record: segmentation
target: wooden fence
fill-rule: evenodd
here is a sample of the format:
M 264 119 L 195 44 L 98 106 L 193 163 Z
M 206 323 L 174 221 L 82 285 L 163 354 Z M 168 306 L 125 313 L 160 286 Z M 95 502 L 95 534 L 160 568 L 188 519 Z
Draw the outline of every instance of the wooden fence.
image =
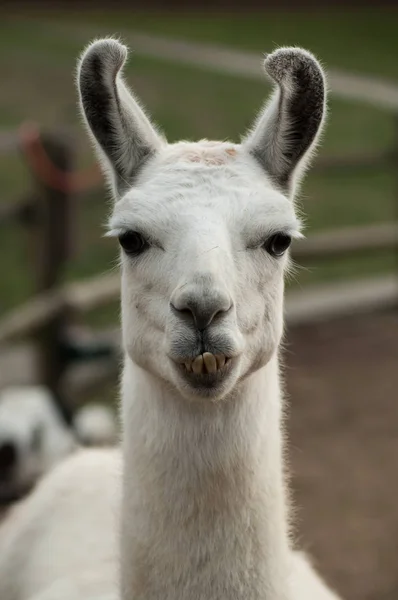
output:
M 0 227 L 12 223 L 18 223 L 25 228 L 30 239 L 36 284 L 36 297 L 0 319 L 0 348 L 23 339 L 34 339 L 37 351 L 39 379 L 51 389 L 58 399 L 66 418 L 70 418 L 64 395 L 63 383 L 65 374 L 76 362 L 92 360 L 105 356 L 116 357 L 118 352 L 117 337 L 106 338 L 94 337 L 88 341 L 72 331 L 71 325 L 75 315 L 82 314 L 119 298 L 119 275 L 98 276 L 90 280 L 66 285 L 62 283 L 64 271 L 73 250 L 73 236 L 76 226 L 76 196 L 103 184 L 97 165 L 81 173 L 74 169 L 74 144 L 72 139 L 63 133 L 43 133 L 31 125 L 22 127 L 19 132 L 0 135 L 0 155 L 18 147 L 32 177 L 32 189 L 28 196 L 0 206 Z M 304 240 L 297 241 L 292 249 L 294 258 L 300 263 L 311 263 L 343 257 L 398 248 L 398 223 L 392 222 L 315 234 Z M 338 286 L 332 286 L 317 295 L 312 289 L 288 296 L 288 318 L 293 324 L 313 318 L 325 318 L 326 314 L 344 313 L 344 306 L 352 307 L 384 305 L 389 306 L 398 304 L 398 287 L 391 278 L 384 278 L 373 285 L 355 286 L 345 285 L 344 292 L 337 297 Z M 322 160 L 316 167 L 320 172 L 388 165 L 398 174 L 398 134 L 395 147 L 386 153 L 370 156 Z

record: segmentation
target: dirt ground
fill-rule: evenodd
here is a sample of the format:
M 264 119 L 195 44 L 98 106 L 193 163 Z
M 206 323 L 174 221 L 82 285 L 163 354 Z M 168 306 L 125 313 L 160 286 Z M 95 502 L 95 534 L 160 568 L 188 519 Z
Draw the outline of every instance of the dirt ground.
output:
M 290 405 L 288 420 L 294 501 L 298 507 L 298 539 L 316 559 L 316 564 L 332 585 L 348 600 L 398 600 L 398 312 L 385 314 L 369 316 L 297 329 L 288 334 L 285 357 L 287 364 L 285 373 Z

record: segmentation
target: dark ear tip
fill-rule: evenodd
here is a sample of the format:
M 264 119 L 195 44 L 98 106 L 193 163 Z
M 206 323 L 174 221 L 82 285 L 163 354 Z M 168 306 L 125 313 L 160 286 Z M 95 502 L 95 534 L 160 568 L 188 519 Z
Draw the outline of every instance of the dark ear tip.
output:
M 98 65 L 102 65 L 106 71 L 111 70 L 115 75 L 123 66 L 126 60 L 128 54 L 128 50 L 126 46 L 122 44 L 117 40 L 112 38 L 106 38 L 104 39 L 96 40 L 89 45 L 84 51 L 81 57 L 79 67 L 80 74 L 90 71 L 94 68 L 97 69 Z
M 267 74 L 277 83 L 282 84 L 301 74 L 305 74 L 307 78 L 309 77 L 322 83 L 324 79 L 324 73 L 320 64 L 313 54 L 306 50 L 300 48 L 290 47 L 284 47 L 276 50 L 270 54 L 266 55 L 264 63 L 264 67 Z

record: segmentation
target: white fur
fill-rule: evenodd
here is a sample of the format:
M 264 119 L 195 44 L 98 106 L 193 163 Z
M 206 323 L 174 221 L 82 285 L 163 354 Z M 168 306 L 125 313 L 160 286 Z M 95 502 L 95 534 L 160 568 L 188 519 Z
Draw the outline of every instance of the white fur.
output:
M 76 446 L 76 440 L 73 433 L 64 422 L 57 410 L 50 392 L 44 386 L 17 386 L 4 389 L 0 394 L 0 446 L 5 443 L 10 443 L 15 447 L 17 457 L 15 466 L 9 478 L 5 479 L 0 478 L 0 498 L 6 499 L 19 496 L 24 493 L 35 484 L 38 479 L 58 462 L 72 452 Z
M 79 444 L 87 446 L 109 446 L 117 443 L 118 437 L 116 421 L 110 408 L 93 403 L 86 405 L 77 410 L 71 426 L 67 425 L 56 406 L 55 401 L 50 391 L 44 386 L 13 386 L 3 389 L 0 393 L 0 451 L 3 444 L 10 444 L 14 447 L 16 455 L 15 465 L 6 477 L 2 474 L 0 465 L 0 504 L 11 502 L 27 493 L 41 477 L 77 448 Z
M 117 505 L 120 465 L 117 450 L 81 450 L 61 463 L 37 487 L 34 493 L 21 504 L 13 507 L 0 531 L 0 596 L 2 600 L 36 598 L 52 600 L 96 599 L 100 600 L 107 590 L 116 588 L 115 556 L 116 552 L 116 529 L 114 521 Z
M 78 410 L 73 420 L 73 428 L 80 443 L 86 446 L 110 446 L 115 445 L 118 441 L 118 435 L 117 426 L 113 412 L 109 407 L 99 404 L 91 403 L 84 406 Z
M 289 166 L 285 157 L 275 156 L 284 144 L 272 130 L 272 154 L 268 152 L 267 131 L 239 145 L 215 143 L 153 144 L 155 129 L 145 137 L 148 122 L 138 130 L 139 145 L 149 151 L 141 154 L 135 146 L 134 129 L 138 113 L 127 104 L 123 87 L 123 103 L 117 102 L 119 73 L 126 53 L 115 41 L 106 40 L 89 47 L 81 63 L 80 90 L 87 123 L 108 159 L 104 167 L 130 183 L 127 193 L 118 192 L 110 225 L 111 236 L 138 229 L 151 243 L 141 256 L 130 257 L 122 253 L 122 322 L 125 356 L 122 387 L 123 475 L 120 479 L 118 456 L 101 452 L 82 453 L 54 472 L 20 510 L 11 515 L 0 536 L 0 596 L 2 600 L 109 600 L 337 600 L 300 552 L 295 554 L 289 530 L 289 503 L 283 463 L 283 400 L 280 388 L 278 351 L 283 329 L 283 278 L 289 259 L 272 257 L 262 245 L 276 231 L 299 236 L 300 227 L 291 202 L 272 181 L 265 167 L 275 159 L 291 190 L 299 163 Z M 188 297 L 220 310 L 202 335 L 202 343 L 231 357 L 230 371 L 208 388 L 193 384 L 175 362 L 197 355 L 198 335 L 182 308 Z M 288 53 L 289 69 L 296 60 L 316 60 L 299 50 Z M 278 78 L 285 68 L 284 56 L 277 55 Z M 108 121 L 99 118 L 98 105 L 109 111 Z M 108 126 L 113 143 L 102 147 Z M 253 139 L 266 145 L 253 154 Z M 121 503 L 112 493 L 121 484 Z M 320 68 L 312 61 L 310 74 Z M 260 127 L 271 122 L 260 118 Z M 143 155 L 141 166 L 133 161 Z M 113 149 L 120 135 L 119 148 Z

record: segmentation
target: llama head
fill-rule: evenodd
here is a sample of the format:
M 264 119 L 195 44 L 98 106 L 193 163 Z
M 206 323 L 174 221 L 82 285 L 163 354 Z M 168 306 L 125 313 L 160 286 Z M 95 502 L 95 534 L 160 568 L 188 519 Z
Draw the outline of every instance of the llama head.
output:
M 228 396 L 239 381 L 268 362 L 277 350 L 283 330 L 283 276 L 288 262 L 287 251 L 291 239 L 300 235 L 300 225 L 294 211 L 293 199 L 294 191 L 318 138 L 325 113 L 325 89 L 323 72 L 315 58 L 305 50 L 284 47 L 265 57 L 265 71 L 276 84 L 274 93 L 249 135 L 239 144 L 203 141 L 196 143 L 183 142 L 168 144 L 152 125 L 124 83 L 120 74 L 127 55 L 127 49 L 114 39 L 96 41 L 85 51 L 79 64 L 78 85 L 83 115 L 113 189 L 115 201 L 108 234 L 119 238 L 122 249 L 122 313 L 123 335 L 127 358 L 171 384 L 185 397 L 220 399 Z
M 44 386 L 12 386 L 1 391 L 0 396 L 0 505 L 13 501 L 25 495 L 44 473 L 75 449 L 76 444 L 73 434 L 67 427 L 58 413 L 53 399 L 50 393 Z

